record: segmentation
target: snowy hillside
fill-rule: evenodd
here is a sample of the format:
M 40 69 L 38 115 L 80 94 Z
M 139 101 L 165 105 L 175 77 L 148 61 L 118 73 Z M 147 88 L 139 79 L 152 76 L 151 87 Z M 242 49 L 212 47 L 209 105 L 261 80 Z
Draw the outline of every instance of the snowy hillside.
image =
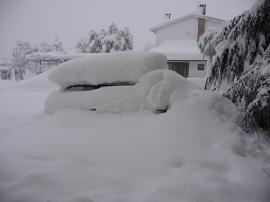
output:
M 219 33 L 215 34 L 211 33 L 201 39 L 199 45 L 205 54 L 211 58 L 209 74 L 207 79 L 205 89 L 216 90 L 224 92 L 224 96 L 236 103 L 243 112 L 243 120 L 241 124 L 246 131 L 251 132 L 260 129 L 266 130 L 269 136 L 270 134 L 270 68 L 269 64 L 270 42 L 270 0 L 258 0 L 252 8 L 241 15 L 235 18 Z
M 238 110 L 235 105 L 215 92 L 189 89 L 189 94 L 182 96 L 182 86 L 173 96 L 171 109 L 166 113 L 157 115 L 150 112 L 144 111 L 133 113 L 100 113 L 89 111 L 70 109 L 60 110 L 54 116 L 44 113 L 44 102 L 49 93 L 55 91 L 57 87 L 49 83 L 46 73 L 17 85 L 0 90 L 1 95 L 0 116 L 0 202 L 9 202 L 118 202 L 122 201 L 129 202 L 177 202 L 181 201 L 190 202 L 226 202 L 230 201 L 245 202 L 268 202 L 270 197 L 270 157 L 269 144 L 255 137 L 242 136 L 241 130 L 234 124 L 238 114 Z

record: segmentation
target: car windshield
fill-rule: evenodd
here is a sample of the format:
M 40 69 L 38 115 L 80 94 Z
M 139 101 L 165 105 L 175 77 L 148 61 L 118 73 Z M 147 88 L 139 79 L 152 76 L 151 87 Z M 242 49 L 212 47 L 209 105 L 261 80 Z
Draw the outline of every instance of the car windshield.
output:
M 120 86 L 130 86 L 135 85 L 135 83 L 127 82 L 117 82 L 115 83 L 107 83 L 96 85 L 90 85 L 88 84 L 84 85 L 78 84 L 80 85 L 73 85 L 66 88 L 65 91 L 88 91 L 98 89 L 103 87 Z

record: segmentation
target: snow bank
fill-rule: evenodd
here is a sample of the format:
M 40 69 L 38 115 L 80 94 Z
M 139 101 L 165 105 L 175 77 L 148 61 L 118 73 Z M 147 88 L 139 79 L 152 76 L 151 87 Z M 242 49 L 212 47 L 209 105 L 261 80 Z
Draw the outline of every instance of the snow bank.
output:
M 121 86 L 105 87 L 89 91 L 73 92 L 69 92 L 62 89 L 51 94 L 45 102 L 45 108 L 47 112 L 52 113 L 59 109 L 68 108 L 77 108 L 87 110 L 95 110 L 99 112 L 131 112 L 143 110 L 147 110 L 155 112 L 162 111 L 166 111 L 170 107 L 171 103 L 170 97 L 177 88 L 178 93 L 178 97 L 186 97 L 193 89 L 197 89 L 197 87 L 176 73 L 170 70 L 156 70 L 150 72 L 141 78 L 135 86 Z
M 14 85 L 13 88 L 20 88 L 37 89 L 56 89 L 57 87 L 57 86 L 49 81 L 48 78 L 49 73 L 50 75 L 51 70 L 49 70 L 45 72 L 38 75 L 36 75 L 30 78 L 19 82 Z
M 203 78 L 186 78 L 186 79 L 195 84 L 202 89 L 204 89 L 206 81 L 207 78 L 205 77 L 201 77 Z
M 1 80 L 0 78 L 0 89 L 5 89 L 10 87 L 15 84 L 15 80 Z
M 127 82 L 136 83 L 140 77 L 152 70 L 168 68 L 166 59 L 164 55 L 159 53 L 154 53 L 142 51 L 129 51 L 125 52 L 122 52 L 106 54 L 107 53 L 92 54 L 82 58 L 72 60 L 61 64 L 55 68 L 53 70 L 49 75 L 49 80 L 58 85 L 64 88 L 68 87 L 72 85 L 85 84 L 97 85 L 99 84 L 119 82 Z

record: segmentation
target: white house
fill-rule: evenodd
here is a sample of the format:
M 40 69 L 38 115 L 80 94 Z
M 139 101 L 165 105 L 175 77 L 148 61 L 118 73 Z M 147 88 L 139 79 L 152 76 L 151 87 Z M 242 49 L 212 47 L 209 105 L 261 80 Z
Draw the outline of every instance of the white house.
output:
M 0 61 L 0 80 L 11 80 L 12 74 L 11 61 L 7 58 L 1 58 Z
M 11 67 L 3 64 L 0 64 L 0 76 L 1 80 L 11 80 L 12 71 Z
M 217 31 L 224 27 L 225 21 L 223 20 L 211 17 L 205 15 L 206 5 L 204 4 L 198 4 L 198 13 L 192 13 L 166 22 L 156 26 L 152 27 L 151 30 L 156 36 L 156 47 L 149 51 L 165 53 L 168 61 L 169 67 L 179 73 L 185 77 L 204 77 L 206 74 L 207 60 L 203 56 L 198 46 L 197 42 L 199 38 L 203 33 L 208 32 Z

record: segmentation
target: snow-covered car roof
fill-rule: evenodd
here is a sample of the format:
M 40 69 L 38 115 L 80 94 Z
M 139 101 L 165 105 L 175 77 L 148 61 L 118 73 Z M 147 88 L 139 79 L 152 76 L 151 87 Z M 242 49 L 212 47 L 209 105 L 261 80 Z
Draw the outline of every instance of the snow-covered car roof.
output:
M 164 69 L 168 68 L 167 61 L 166 57 L 162 53 L 158 53 L 142 51 L 126 51 L 128 52 L 108 53 L 104 53 L 92 54 L 88 56 L 77 59 L 71 60 L 61 64 L 54 68 L 49 75 L 49 80 L 58 85 L 62 88 L 66 88 L 70 86 L 77 85 L 97 85 L 107 83 L 123 82 L 136 83 L 140 77 L 149 72 L 153 70 L 160 69 Z

